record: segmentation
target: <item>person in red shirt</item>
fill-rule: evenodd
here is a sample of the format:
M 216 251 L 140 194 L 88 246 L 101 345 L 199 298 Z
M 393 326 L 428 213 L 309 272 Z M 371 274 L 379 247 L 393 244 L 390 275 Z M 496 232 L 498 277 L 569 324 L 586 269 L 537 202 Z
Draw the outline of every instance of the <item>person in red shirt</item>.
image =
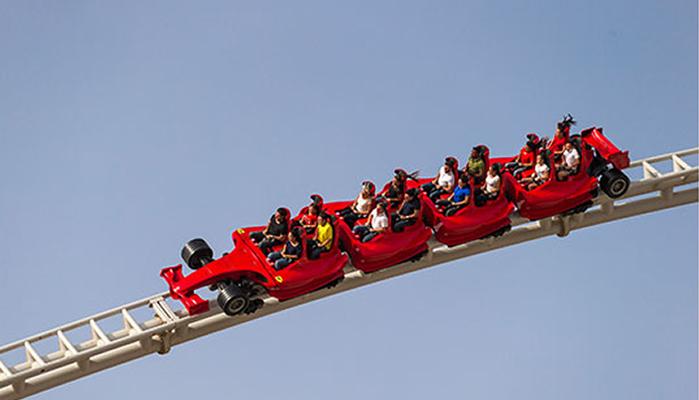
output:
M 567 114 L 563 119 L 557 123 L 556 132 L 553 139 L 548 143 L 547 149 L 553 154 L 557 164 L 561 163 L 560 162 L 561 155 L 565 149 L 565 145 L 569 139 L 571 126 L 575 125 L 576 123 L 571 115 Z

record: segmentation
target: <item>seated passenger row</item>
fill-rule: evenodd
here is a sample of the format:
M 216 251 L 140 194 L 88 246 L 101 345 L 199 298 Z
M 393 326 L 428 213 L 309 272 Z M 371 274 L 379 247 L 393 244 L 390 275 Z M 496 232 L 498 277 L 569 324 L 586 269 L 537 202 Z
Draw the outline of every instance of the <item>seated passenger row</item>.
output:
M 348 206 L 329 212 L 323 209 L 322 198 L 317 195 L 311 196 L 312 202 L 298 219 L 291 224 L 288 209 L 279 208 L 271 218 L 264 231 L 252 233 L 251 238 L 268 257 L 275 269 L 280 270 L 300 258 L 305 248 L 309 258 L 314 259 L 331 249 L 335 233 L 333 226 L 335 216 L 348 226 L 358 240 L 365 244 L 387 231 L 400 232 L 418 220 L 421 207 L 420 193 L 424 192 L 425 198 L 432 202 L 441 214 L 448 217 L 453 215 L 473 201 L 478 208 L 499 197 L 502 184 L 501 172 L 508 171 L 527 190 L 531 191 L 548 181 L 551 173 L 550 163 L 553 159 L 556 179 L 563 180 L 579 172 L 580 154 L 570 136 L 570 127 L 576 123 L 568 114 L 558 125 L 553 140 L 541 139 L 534 133 L 526 134 L 527 141 L 517 157 L 503 166 L 499 163 L 490 163 L 488 148 L 482 145 L 473 147 L 467 162 L 460 171 L 456 157 L 447 157 L 434 178 L 427 180 L 418 180 L 417 173 L 410 174 L 401 169 L 395 169 L 393 178 L 380 194 L 376 195 L 376 186 L 370 181 L 364 181 L 356 198 Z M 419 183 L 412 186 L 408 181 L 414 181 Z

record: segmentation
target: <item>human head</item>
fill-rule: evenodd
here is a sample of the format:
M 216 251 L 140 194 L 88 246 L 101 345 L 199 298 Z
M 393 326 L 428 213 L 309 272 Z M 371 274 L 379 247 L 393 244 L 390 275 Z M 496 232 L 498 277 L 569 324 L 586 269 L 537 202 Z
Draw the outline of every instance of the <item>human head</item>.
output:
M 278 208 L 275 213 L 274 216 L 274 218 L 278 221 L 284 219 L 286 216 L 286 209 L 282 208 Z
M 473 147 L 471 153 L 471 158 L 480 158 L 480 152 L 478 148 L 477 147 Z
M 386 203 L 382 201 L 379 201 L 376 206 L 378 213 L 386 213 Z
M 324 212 L 318 215 L 318 224 L 321 225 L 325 225 L 329 220 L 329 215 Z
M 320 208 L 318 205 L 313 204 L 308 207 L 308 211 L 307 213 L 311 215 L 318 215 Z
M 418 190 L 415 188 L 410 188 L 412 189 L 408 189 L 405 193 L 406 198 L 410 200 L 414 199 L 416 198 L 418 194 Z
M 569 151 L 573 149 L 573 144 L 570 142 L 566 142 L 565 145 L 565 149 Z
M 370 181 L 366 181 L 362 182 L 362 190 L 361 192 L 364 197 L 369 197 L 374 195 L 375 191 L 375 185 Z
M 298 227 L 296 227 L 289 231 L 288 237 L 289 241 L 296 242 L 297 242 L 301 241 L 302 235 L 302 230 Z
M 455 168 L 457 164 L 457 160 L 453 157 L 446 157 L 444 164 L 446 168 L 447 166 L 447 171 L 451 171 Z
M 460 175 L 459 180 L 459 185 L 460 187 L 464 187 L 469 184 L 469 181 L 470 177 L 468 176 L 469 175 L 464 173 Z
M 542 154 L 538 154 L 536 158 L 537 164 L 543 164 L 544 162 L 544 156 Z

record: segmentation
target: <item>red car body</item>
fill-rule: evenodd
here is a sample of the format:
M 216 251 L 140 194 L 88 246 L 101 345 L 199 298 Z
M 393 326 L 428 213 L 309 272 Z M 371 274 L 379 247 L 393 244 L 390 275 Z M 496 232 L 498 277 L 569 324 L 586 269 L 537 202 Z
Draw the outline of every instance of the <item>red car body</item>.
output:
M 480 239 L 510 226 L 511 222 L 509 217 L 514 209 L 513 205 L 507 198 L 501 189 L 496 199 L 488 200 L 483 206 L 475 206 L 475 194 L 472 190 L 469 203 L 451 216 L 445 216 L 427 197 L 423 192 L 427 223 L 433 227 L 436 239 L 442 243 L 453 246 Z
M 250 238 L 249 233 L 260 231 L 265 227 L 242 228 L 233 232 L 232 237 L 235 247 L 230 253 L 205 265 L 184 277 L 182 273 L 182 264 L 161 270 L 161 275 L 168 283 L 172 297 L 182 301 L 191 316 L 208 310 L 208 302 L 196 294 L 195 290 L 207 287 L 223 280 L 239 281 L 245 279 L 263 286 L 269 294 L 282 301 L 319 289 L 343 277 L 343 269 L 349 258 L 338 249 L 337 222 L 335 224 L 334 244 L 330 251 L 322 253 L 318 259 L 311 260 L 307 258 L 305 248 L 301 258 L 282 270 L 276 271 L 266 259 L 265 255 Z
M 504 187 L 508 197 L 514 200 L 520 215 L 525 218 L 532 220 L 536 220 L 567 212 L 588 204 L 598 195 L 599 189 L 598 174 L 593 171 L 595 165 L 611 163 L 614 168 L 619 170 L 627 168 L 629 164 L 628 151 L 621 151 L 607 138 L 602 133 L 602 129 L 593 127 L 581 132 L 578 150 L 580 154 L 580 166 L 577 174 L 569 176 L 565 181 L 556 180 L 555 168 L 551 168 L 548 181 L 530 191 L 525 189 L 509 172 L 502 173 Z M 513 161 L 515 157 L 493 159 L 493 162 L 505 163 Z M 555 164 L 552 155 L 548 162 L 551 167 Z
M 361 242 L 349 226 L 343 220 L 339 224 L 339 236 L 343 247 L 350 257 L 354 267 L 365 272 L 369 273 L 400 263 L 426 252 L 428 248 L 427 243 L 432 234 L 432 230 L 425 224 L 422 216 L 426 206 L 423 201 L 416 222 L 406 228 L 401 232 L 393 232 L 390 222 L 388 229 L 367 242 Z M 366 219 L 361 219 L 356 224 L 362 224 Z
M 264 227 L 241 228 L 232 233 L 235 249 L 218 259 L 207 258 L 207 263 L 190 263 L 193 247 L 186 258 L 184 251 L 193 241 L 198 241 L 196 251 L 205 250 L 210 257 L 213 253 L 201 238 L 189 242 L 183 250 L 183 257 L 192 268 L 203 265 L 187 276 L 182 275 L 182 264 L 162 269 L 161 275 L 168 283 L 172 297 L 182 302 L 190 315 L 207 311 L 210 303 L 195 293 L 198 289 L 220 285 L 219 306 L 223 295 L 225 300 L 238 296 L 254 296 L 248 284 L 261 286 L 270 295 L 282 301 L 293 298 L 332 284 L 344 278 L 343 269 L 350 258 L 357 269 L 370 273 L 400 263 L 417 256 L 428 250 L 427 243 L 434 229 L 435 238 L 442 243 L 453 246 L 501 232 L 511 224 L 510 216 L 516 204 L 521 216 L 534 220 L 570 211 L 590 203 L 597 194 L 599 186 L 612 197 L 622 196 L 629 184 L 628 177 L 619 171 L 629 166 L 628 152 L 621 151 L 603 135 L 600 128 L 591 128 L 581 132 L 576 141 L 581 158 L 579 172 L 563 181 L 557 181 L 555 172 L 552 167 L 548 181 L 530 191 L 525 189 L 508 171 L 502 172 L 501 188 L 498 197 L 480 206 L 475 205 L 475 188 L 472 181 L 471 202 L 453 215 L 446 217 L 424 193 L 420 193 L 421 208 L 417 221 L 402 232 L 393 232 L 391 228 L 365 243 L 361 242 L 341 217 L 333 220 L 334 235 L 332 249 L 311 261 L 306 254 L 306 240 L 302 241 L 304 248 L 301 258 L 280 271 L 276 271 L 261 250 L 250 238 L 250 233 L 262 231 Z M 313 200 L 327 213 L 334 214 L 351 205 L 353 201 L 324 202 L 320 196 L 314 195 Z M 490 159 L 488 147 L 480 145 L 487 169 L 491 163 L 505 163 L 513 161 L 514 157 Z M 409 179 L 405 189 L 418 187 L 433 180 L 429 178 L 418 180 Z M 290 226 L 297 224 L 308 208 L 304 208 L 293 220 L 287 220 Z M 616 179 L 621 185 L 615 193 L 610 188 Z M 229 314 L 241 312 L 254 312 L 242 306 Z M 389 207 L 386 212 L 396 211 L 395 207 Z M 388 183 L 379 194 L 386 193 Z M 554 160 L 549 157 L 550 167 Z

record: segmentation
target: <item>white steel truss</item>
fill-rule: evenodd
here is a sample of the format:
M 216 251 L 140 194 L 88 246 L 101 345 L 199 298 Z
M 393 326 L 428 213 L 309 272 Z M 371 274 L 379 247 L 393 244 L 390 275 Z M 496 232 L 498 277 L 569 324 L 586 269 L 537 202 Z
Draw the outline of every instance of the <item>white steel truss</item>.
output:
M 321 290 L 281 303 L 272 297 L 264 298 L 264 306 L 254 314 L 229 317 L 221 311 L 215 300 L 210 302 L 210 311 L 192 317 L 179 305 L 173 307 L 166 301 L 170 295 L 166 292 L 145 298 L 0 347 L 0 400 L 20 399 L 91 374 L 153 353 L 166 354 L 171 347 L 242 323 L 325 297 L 379 281 L 458 259 L 552 235 L 566 236 L 570 231 L 625 218 L 697 202 L 699 192 L 697 188 L 698 168 L 686 160 L 699 155 L 699 149 L 695 148 L 633 161 L 627 171 L 642 169 L 643 178 L 633 181 L 627 193 L 622 198 L 613 200 L 603 195 L 597 198 L 594 206 L 583 213 L 564 216 L 556 216 L 533 222 L 513 216 L 513 229 L 501 237 L 484 239 L 450 248 L 432 239 L 429 252 L 418 262 L 408 262 L 369 274 L 365 274 L 349 265 L 345 269 L 345 279 L 334 288 Z M 3 363 L 3 356 L 23 349 L 26 356 L 25 361 L 15 365 Z M 109 318 L 120 318 L 123 326 L 118 330 L 106 332 L 99 324 Z M 80 330 L 90 333 L 90 339 L 79 343 L 70 342 L 67 333 Z M 55 351 L 42 355 L 35 345 L 46 340 L 55 341 Z M 148 311 L 149 319 L 139 321 L 134 314 Z M 661 164 L 672 165 L 671 171 L 662 172 Z

